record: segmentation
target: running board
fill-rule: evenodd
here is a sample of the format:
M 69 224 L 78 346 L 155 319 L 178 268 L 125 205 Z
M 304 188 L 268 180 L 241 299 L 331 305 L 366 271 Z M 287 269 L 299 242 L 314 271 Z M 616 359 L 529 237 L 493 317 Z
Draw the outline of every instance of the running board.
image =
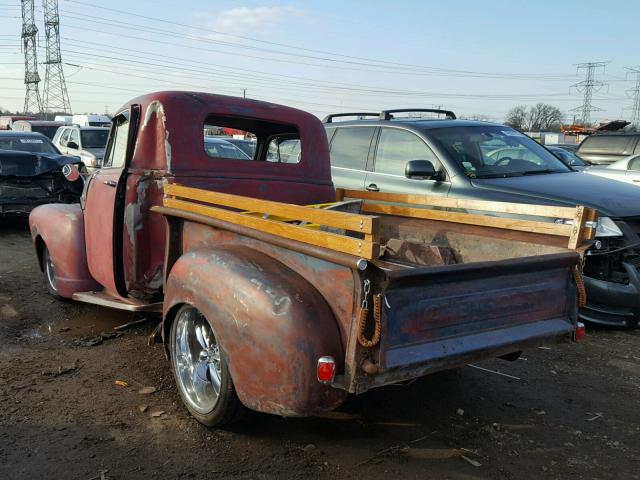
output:
M 111 308 L 136 312 L 162 312 L 162 302 L 152 303 L 146 303 L 140 300 L 134 299 L 124 299 L 111 296 L 102 292 L 96 292 L 91 291 L 87 292 L 77 292 L 72 295 L 72 299 L 78 301 L 102 306 Z

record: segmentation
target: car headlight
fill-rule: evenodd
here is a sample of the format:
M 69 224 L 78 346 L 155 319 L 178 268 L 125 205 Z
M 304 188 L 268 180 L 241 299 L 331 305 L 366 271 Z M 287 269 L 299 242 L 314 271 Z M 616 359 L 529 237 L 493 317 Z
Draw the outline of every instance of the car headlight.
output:
M 96 156 L 88 152 L 81 152 L 81 157 L 86 166 L 87 165 L 93 167 L 97 166 L 98 162 L 98 160 Z
M 607 237 L 616 237 L 623 236 L 623 233 L 613 220 L 609 217 L 599 217 L 597 224 L 595 237 L 600 237 L 598 238 Z

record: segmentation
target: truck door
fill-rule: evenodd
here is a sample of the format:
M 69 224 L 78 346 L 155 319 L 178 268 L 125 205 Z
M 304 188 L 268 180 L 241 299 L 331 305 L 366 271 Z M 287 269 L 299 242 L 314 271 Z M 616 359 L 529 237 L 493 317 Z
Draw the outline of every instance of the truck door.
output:
M 365 190 L 398 193 L 404 193 L 447 196 L 451 183 L 447 181 L 424 179 L 426 180 L 409 179 L 405 177 L 405 171 L 406 163 L 411 160 L 428 160 L 432 162 L 436 171 L 445 170 L 434 153 L 424 141 L 413 132 L 398 128 L 384 127 L 381 128 L 376 150 L 373 171 L 367 172 L 365 183 Z
M 117 221 L 120 216 L 120 212 L 124 207 L 119 199 L 124 197 L 120 190 L 123 185 L 125 168 L 133 139 L 130 130 L 130 116 L 128 110 L 116 116 L 113 120 L 102 168 L 93 175 L 87 190 L 84 213 L 85 227 L 85 237 L 89 270 L 94 279 L 102 285 L 111 293 L 118 293 L 122 296 L 126 295 L 117 276 L 121 266 L 121 248 L 117 248 L 122 242 L 122 225 Z

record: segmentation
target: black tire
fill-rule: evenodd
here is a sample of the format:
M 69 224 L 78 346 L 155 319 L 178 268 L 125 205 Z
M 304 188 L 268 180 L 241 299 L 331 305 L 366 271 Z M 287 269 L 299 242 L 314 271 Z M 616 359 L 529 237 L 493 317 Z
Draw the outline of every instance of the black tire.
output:
M 634 310 L 634 315 L 631 319 L 627 320 L 627 322 L 626 329 L 631 330 L 637 329 L 640 323 L 640 310 Z
M 57 289 L 56 282 L 56 278 L 55 269 L 47 247 L 45 245 L 42 251 L 42 268 L 44 281 L 48 291 L 55 299 L 61 300 L 62 298 L 59 294 Z
M 176 385 L 183 403 L 191 415 L 199 422 L 209 427 L 218 427 L 232 423 L 241 419 L 246 410 L 238 398 L 235 389 L 228 367 L 228 359 L 223 351 L 219 349 L 219 368 L 220 384 L 218 396 L 214 406 L 208 411 L 199 411 L 193 407 L 187 391 L 178 371 L 177 360 L 178 351 L 177 338 L 178 325 L 183 317 L 188 321 L 204 321 L 209 327 L 213 336 L 213 341 L 217 346 L 217 340 L 210 323 L 197 309 L 190 305 L 184 305 L 178 311 L 171 326 L 170 339 L 170 359 Z M 210 375 L 207 368 L 207 375 Z

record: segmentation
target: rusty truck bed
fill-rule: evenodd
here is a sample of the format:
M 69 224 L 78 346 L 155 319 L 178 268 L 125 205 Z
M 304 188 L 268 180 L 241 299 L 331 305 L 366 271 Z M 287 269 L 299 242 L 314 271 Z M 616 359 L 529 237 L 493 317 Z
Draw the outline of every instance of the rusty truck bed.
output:
M 305 207 L 286 205 L 286 216 L 275 217 L 276 202 L 267 202 L 267 207 L 259 211 L 260 201 L 237 196 L 237 206 L 252 205 L 258 211 L 242 211 L 206 206 L 220 197 L 228 207 L 236 196 L 169 187 L 166 206 L 154 209 L 168 218 L 170 238 L 165 275 L 169 275 L 173 262 L 190 251 L 210 247 L 241 246 L 256 250 L 286 266 L 310 283 L 324 298 L 340 331 L 342 352 L 333 386 L 353 393 L 485 359 L 511 354 L 544 343 L 572 340 L 577 321 L 578 293 L 575 273 L 580 264 L 580 254 L 567 247 L 567 237 L 586 239 L 589 232 L 555 229 L 567 235 L 542 233 L 531 230 L 525 222 L 513 229 L 490 227 L 384 213 L 374 217 L 362 228 L 364 215 L 338 212 L 343 229 L 328 228 L 312 223 L 321 219 L 315 212 L 305 222 Z M 364 302 L 371 306 L 377 294 L 381 332 L 375 344 L 366 344 L 359 333 L 360 312 Z M 331 243 L 313 244 L 313 232 L 330 236 Z M 339 235 L 358 240 L 334 248 Z M 374 329 L 371 315 L 363 335 L 370 338 Z M 299 352 L 290 346 L 290 361 L 295 362 Z M 297 228 L 306 228 L 312 235 L 296 235 Z M 197 201 L 192 203 L 184 199 L 192 194 Z M 347 231 L 360 227 L 363 233 Z M 273 224 L 284 223 L 285 230 Z M 368 240 L 373 246 L 361 246 Z M 563 213 L 554 208 L 552 214 Z

